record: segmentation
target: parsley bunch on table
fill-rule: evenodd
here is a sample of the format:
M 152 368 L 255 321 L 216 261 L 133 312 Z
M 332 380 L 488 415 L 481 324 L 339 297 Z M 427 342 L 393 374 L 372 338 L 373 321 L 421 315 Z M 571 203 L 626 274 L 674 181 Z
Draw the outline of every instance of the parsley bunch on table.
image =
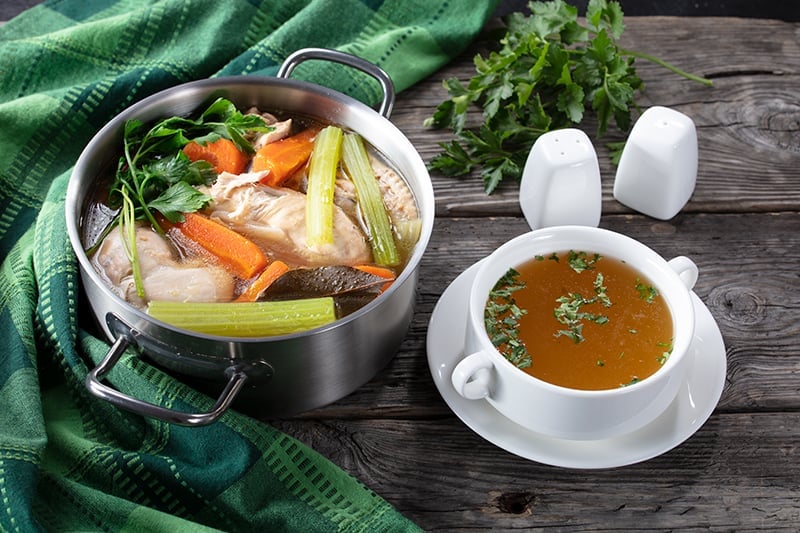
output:
M 469 174 L 475 166 L 480 168 L 485 191 L 490 195 L 504 178 L 519 179 L 530 149 L 538 137 L 546 132 L 579 124 L 591 112 L 597 120 L 597 137 L 601 137 L 608 129 L 612 119 L 621 130 L 626 131 L 632 126 L 631 109 L 636 107 L 635 94 L 643 85 L 634 68 L 634 58 L 650 60 L 684 77 L 710 85 L 710 81 L 685 72 L 653 56 L 620 48 L 616 42 L 624 31 L 622 9 L 617 1 L 589 0 L 584 25 L 578 22 L 578 9 L 560 0 L 530 3 L 531 16 L 515 13 L 504 18 L 507 32 L 500 42 L 501 48 L 485 58 L 478 54 L 474 59 L 477 74 L 465 85 L 455 78 L 443 81 L 450 97 L 438 105 L 433 116 L 425 121 L 428 126 L 452 128 L 457 138 L 440 146 L 444 150 L 430 162 L 429 168 L 451 176 Z M 474 103 L 483 110 L 483 123 L 477 128 L 467 127 L 467 113 Z

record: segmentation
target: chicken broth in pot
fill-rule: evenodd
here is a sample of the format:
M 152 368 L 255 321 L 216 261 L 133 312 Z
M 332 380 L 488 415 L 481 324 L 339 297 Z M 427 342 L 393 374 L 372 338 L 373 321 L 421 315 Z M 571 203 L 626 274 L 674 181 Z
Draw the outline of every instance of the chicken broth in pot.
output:
M 128 121 L 118 166 L 97 182 L 84 213 L 81 237 L 93 268 L 116 295 L 155 318 L 184 329 L 213 335 L 254 337 L 286 334 L 316 328 L 354 312 L 387 290 L 406 265 L 419 238 L 422 224 L 417 204 L 408 183 L 384 157 L 355 132 L 307 117 L 252 108 L 241 110 L 222 97 L 189 117 L 172 117 L 150 124 Z

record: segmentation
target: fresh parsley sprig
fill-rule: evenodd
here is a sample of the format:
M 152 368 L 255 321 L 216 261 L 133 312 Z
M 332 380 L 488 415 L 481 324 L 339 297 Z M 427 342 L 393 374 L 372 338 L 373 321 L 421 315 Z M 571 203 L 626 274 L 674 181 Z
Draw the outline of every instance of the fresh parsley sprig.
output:
M 217 177 L 210 164 L 204 161 L 191 162 L 181 150 L 185 145 L 193 141 L 202 144 L 210 143 L 222 138 L 229 139 L 245 152 L 253 153 L 254 149 L 244 136 L 249 131 L 270 131 L 269 127 L 260 116 L 241 113 L 228 99 L 220 98 L 214 101 L 197 119 L 175 116 L 164 119 L 149 128 L 138 120 L 128 120 L 124 127 L 123 155 L 120 159 L 114 181 L 110 187 L 109 200 L 111 207 L 123 206 L 121 191 L 125 189 L 134 204 L 135 214 L 134 220 L 148 220 L 156 230 L 161 230 L 153 211 L 161 213 L 164 217 L 173 222 L 182 221 L 184 212 L 193 212 L 203 208 L 211 199 L 196 189 L 196 185 L 209 185 Z
M 450 97 L 438 105 L 433 115 L 424 122 L 427 126 L 452 128 L 456 138 L 440 145 L 443 151 L 431 160 L 429 168 L 450 176 L 469 174 L 474 168 L 479 168 L 486 193 L 491 194 L 504 178 L 520 179 L 528 153 L 538 137 L 546 132 L 579 124 L 590 111 L 597 119 L 597 138 L 606 133 L 612 120 L 624 132 L 631 126 L 631 108 L 636 107 L 635 94 L 643 85 L 634 68 L 635 57 L 652 61 L 684 77 L 710 85 L 710 81 L 685 72 L 653 56 L 620 48 L 617 42 L 624 30 L 622 9 L 617 1 L 589 0 L 585 25 L 578 23 L 578 9 L 559 0 L 545 2 L 530 2 L 531 16 L 514 13 L 504 18 L 506 29 L 499 51 L 473 58 L 477 74 L 465 85 L 455 78 L 443 81 Z M 477 128 L 467 127 L 467 112 L 474 103 L 483 110 L 483 123 Z M 617 157 L 622 145 L 616 144 Z
M 229 139 L 245 152 L 253 153 L 254 149 L 245 136 L 250 132 L 267 132 L 272 129 L 259 115 L 241 113 L 230 100 L 218 97 L 197 119 L 175 116 L 164 119 L 149 128 L 139 120 L 130 120 L 125 123 L 123 135 L 123 154 L 119 160 L 114 179 L 109 189 L 108 200 L 109 206 L 119 210 L 97 242 L 96 247 L 108 232 L 118 224 L 122 224 L 126 251 L 133 267 L 135 285 L 140 298 L 144 295 L 136 247 L 134 226 L 136 220 L 147 220 L 158 233 L 164 233 L 157 219 L 157 212 L 172 223 L 184 220 L 183 213 L 194 212 L 203 208 L 211 201 L 211 197 L 198 190 L 195 186 L 212 184 L 216 177 L 212 165 L 204 161 L 191 162 L 181 149 L 190 142 L 210 143 L 222 138 Z

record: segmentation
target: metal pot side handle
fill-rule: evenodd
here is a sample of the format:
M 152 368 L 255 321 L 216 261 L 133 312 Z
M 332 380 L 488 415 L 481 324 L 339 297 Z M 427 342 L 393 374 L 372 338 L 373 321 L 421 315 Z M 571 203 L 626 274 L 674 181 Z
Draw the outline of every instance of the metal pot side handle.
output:
M 85 383 L 87 388 L 92 394 L 121 408 L 136 414 L 156 418 L 171 423 L 184 426 L 200 426 L 209 424 L 216 421 L 230 406 L 244 385 L 248 378 L 246 373 L 234 367 L 228 368 L 229 380 L 215 403 L 207 413 L 190 413 L 173 410 L 137 399 L 127 395 L 100 382 L 113 368 L 132 341 L 127 335 L 120 335 L 115 341 L 101 363 L 88 374 Z
M 365 73 L 376 79 L 380 85 L 383 92 L 383 97 L 378 112 L 389 120 L 395 101 L 395 88 L 390 76 L 381 68 L 370 62 L 354 55 L 336 50 L 321 48 L 305 48 L 296 51 L 289 55 L 280 67 L 276 77 L 287 78 L 296 67 L 303 62 L 311 59 L 326 60 L 343 64 L 352 67 Z

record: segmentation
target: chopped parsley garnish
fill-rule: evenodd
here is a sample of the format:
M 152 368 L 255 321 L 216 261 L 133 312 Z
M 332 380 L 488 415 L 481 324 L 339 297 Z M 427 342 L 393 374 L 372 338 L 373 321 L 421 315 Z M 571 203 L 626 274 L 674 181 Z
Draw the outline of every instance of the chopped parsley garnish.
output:
M 640 279 L 637 277 L 635 287 L 639 294 L 640 298 L 648 303 L 652 303 L 659 294 L 657 290 L 653 287 L 649 285 L 642 283 Z
M 519 281 L 519 272 L 511 268 L 497 282 L 490 292 L 484 314 L 485 328 L 492 343 L 510 362 L 519 368 L 525 368 L 531 366 L 531 358 L 524 344 L 519 337 L 519 320 L 528 312 L 516 305 L 513 293 L 524 288 L 526 283 Z
M 673 350 L 673 345 L 672 341 L 668 342 L 660 342 L 656 343 L 658 347 L 667 348 L 661 355 L 656 358 L 660 365 L 662 365 L 667 361 L 671 354 Z
M 570 250 L 568 254 L 568 261 L 569 265 L 576 273 L 580 273 L 586 270 L 593 270 L 597 262 L 601 259 L 601 255 L 597 253 L 590 255 L 583 251 L 575 252 L 577 251 Z
M 589 299 L 578 293 L 570 293 L 566 296 L 561 296 L 555 300 L 560 305 L 554 309 L 554 315 L 557 321 L 567 327 L 567 329 L 557 330 L 555 337 L 565 336 L 571 339 L 577 344 L 584 341 L 583 330 L 584 320 L 598 324 L 604 324 L 609 321 L 608 316 L 585 311 L 585 306 L 600 303 L 607 308 L 613 304 L 606 294 L 607 289 L 603 284 L 603 273 L 598 273 L 593 284 L 595 295 Z

